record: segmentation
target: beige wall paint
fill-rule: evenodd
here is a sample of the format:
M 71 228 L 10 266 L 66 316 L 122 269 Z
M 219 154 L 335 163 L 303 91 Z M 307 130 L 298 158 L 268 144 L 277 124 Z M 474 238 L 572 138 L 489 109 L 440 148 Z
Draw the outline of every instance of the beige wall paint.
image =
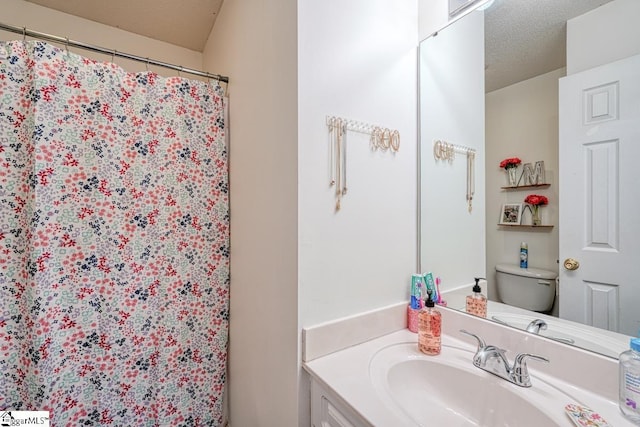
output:
M 410 276 L 415 263 L 415 183 L 417 3 L 395 7 L 386 0 L 362 0 L 345 5 L 315 1 L 297 7 L 298 2 L 226 0 L 204 53 L 206 67 L 230 76 L 231 160 L 232 262 L 230 381 L 230 419 L 233 426 L 309 425 L 308 378 L 300 373 L 300 327 L 391 304 L 407 298 Z M 371 152 L 366 135 L 348 135 L 352 149 L 349 162 L 350 189 L 339 214 L 334 213 L 334 199 L 328 190 L 328 160 L 325 116 L 333 114 L 399 129 L 403 140 L 400 154 Z M 341 16 L 330 13 L 331 8 L 343 7 Z M 337 263 L 331 257 L 344 250 Z
M 298 226 L 297 67 L 297 0 L 225 0 L 204 52 L 205 67 L 230 76 L 228 91 L 230 102 L 231 268 L 231 289 L 229 383 L 230 420 L 234 427 L 293 426 L 298 424 L 298 368 L 300 359 L 298 345 L 298 293 L 297 230 Z
M 560 69 L 490 93 L 486 94 L 486 202 L 487 264 L 488 294 L 491 299 L 497 299 L 495 284 L 495 264 L 500 263 L 518 264 L 520 244 L 523 240 L 529 244 L 529 266 L 558 272 L 558 242 L 558 79 L 564 75 L 565 69 Z M 507 229 L 497 226 L 501 204 L 507 203 L 522 203 L 527 194 L 543 194 L 549 198 L 549 205 L 541 208 L 543 223 L 556 225 L 551 231 Z M 544 160 L 546 181 L 552 185 L 546 189 L 528 189 L 520 191 L 504 191 L 499 188 L 507 185 L 506 172 L 498 167 L 503 158 L 518 156 L 524 163 Z M 530 216 L 526 213 L 522 224 L 530 223 Z
M 19 27 L 27 27 L 27 29 L 62 37 L 110 49 L 150 58 L 198 70 L 202 69 L 202 53 L 194 51 L 142 36 L 37 5 L 21 0 L 2 0 L 0 7 L 0 22 Z M 129 71 L 142 71 L 146 70 L 146 64 L 139 62 L 116 57 L 114 62 Z M 92 52 L 87 50 L 70 48 L 70 50 L 84 56 L 102 61 L 111 61 L 111 56 Z M 165 76 L 178 75 L 177 71 L 161 67 L 149 66 L 150 70 Z M 0 31 L 0 40 L 19 40 L 23 36 L 10 32 Z
M 518 263 L 518 252 L 521 240 L 529 243 L 529 265 L 558 272 L 558 176 L 559 170 L 557 146 L 558 142 L 558 79 L 569 73 L 574 73 L 640 52 L 639 28 L 634 19 L 640 10 L 640 4 L 635 0 L 617 0 L 569 21 L 567 29 L 567 69 L 560 69 L 491 93 L 487 94 L 487 156 L 486 160 L 487 182 L 487 274 L 489 279 L 489 296 L 496 300 L 495 279 L 495 264 L 503 262 Z M 503 230 L 496 226 L 499 207 L 502 203 L 521 203 L 525 196 L 534 192 L 549 196 L 550 205 L 542 209 L 544 223 L 556 225 L 551 232 L 528 232 Z M 499 187 L 506 184 L 505 172 L 496 166 L 501 160 L 515 154 L 525 161 L 545 160 L 547 181 L 552 184 L 549 189 L 512 192 L 499 191 Z M 557 314 L 557 300 L 554 309 Z M 529 221 L 528 215 L 523 221 Z

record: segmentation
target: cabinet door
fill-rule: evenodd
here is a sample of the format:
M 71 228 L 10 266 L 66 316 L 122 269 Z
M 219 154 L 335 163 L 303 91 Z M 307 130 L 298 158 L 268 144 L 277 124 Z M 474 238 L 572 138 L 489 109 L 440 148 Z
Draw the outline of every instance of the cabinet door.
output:
M 343 403 L 338 396 L 324 388 L 314 380 L 311 381 L 311 418 L 313 427 L 372 427 L 365 421 L 354 411 Z

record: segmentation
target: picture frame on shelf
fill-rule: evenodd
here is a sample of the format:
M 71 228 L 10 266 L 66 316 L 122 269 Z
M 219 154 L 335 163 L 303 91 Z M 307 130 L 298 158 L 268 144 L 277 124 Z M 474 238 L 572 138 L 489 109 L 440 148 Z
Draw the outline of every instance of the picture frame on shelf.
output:
M 519 225 L 521 222 L 523 207 L 523 203 L 508 203 L 502 205 L 500 213 L 499 224 L 502 225 Z

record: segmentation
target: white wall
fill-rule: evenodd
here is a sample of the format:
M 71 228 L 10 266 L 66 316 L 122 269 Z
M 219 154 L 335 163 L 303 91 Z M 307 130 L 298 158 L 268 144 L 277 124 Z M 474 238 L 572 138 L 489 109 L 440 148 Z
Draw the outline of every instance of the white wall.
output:
M 202 69 L 202 53 L 187 49 L 139 35 L 47 8 L 22 0 L 2 0 L 1 7 L 0 22 L 7 24 L 57 36 L 63 37 L 102 47 L 184 66 L 185 68 Z M 147 64 L 116 57 L 114 62 L 129 71 L 145 71 Z M 111 61 L 111 56 L 80 49 L 70 48 L 69 50 L 84 56 L 103 61 Z M 177 75 L 177 71 L 151 65 L 148 69 L 164 76 Z M 0 31 L 0 40 L 21 40 L 23 35 L 5 31 Z
M 449 290 L 469 283 L 469 292 L 475 277 L 485 277 L 485 229 L 484 162 L 484 12 L 477 11 L 456 22 L 455 31 L 441 30 L 438 35 L 422 42 L 420 63 L 421 131 L 422 168 L 421 173 L 422 190 L 421 211 L 422 222 L 421 265 L 423 272 L 430 271 L 443 279 L 441 291 Z M 452 162 L 437 160 L 432 153 L 435 139 L 475 149 L 475 192 L 471 212 L 468 211 L 466 196 L 467 186 L 467 164 L 466 155 L 458 153 Z
M 615 0 L 567 22 L 567 71 L 568 75 L 631 56 L 640 52 L 640 26 L 637 21 L 640 16 L 640 0 Z
M 419 40 L 423 40 L 435 32 L 443 28 L 449 22 L 448 9 L 448 0 L 419 0 L 418 8 L 419 28 Z
M 521 241 L 527 242 L 529 251 L 528 266 L 558 272 L 558 240 L 558 79 L 564 75 L 564 69 L 559 69 L 490 93 L 486 94 L 486 201 L 487 265 L 488 291 L 490 299 L 498 300 L 495 285 L 495 264 L 500 263 L 518 264 Z M 524 198 L 529 194 L 542 194 L 548 197 L 549 205 L 540 208 L 543 224 L 556 225 L 552 230 L 513 229 L 498 226 L 501 205 L 505 203 L 524 203 Z M 552 185 L 548 188 L 536 188 L 514 191 L 506 191 L 499 188 L 507 185 L 506 173 L 498 164 L 507 157 L 518 157 L 525 163 L 534 163 L 540 160 L 544 161 L 546 181 Z M 532 223 L 528 211 L 523 218 L 522 224 Z M 518 173 L 523 171 L 519 166 Z
M 477 6 L 473 6 L 468 3 L 477 4 L 484 0 L 460 0 L 467 5 L 463 11 L 449 20 L 449 0 L 419 0 L 418 8 L 419 34 L 419 40 L 422 41 L 436 32 L 440 31 L 470 13 L 472 13 Z M 453 6 L 455 9 L 459 4 Z
M 388 0 L 300 1 L 298 18 L 299 126 L 299 263 L 300 319 L 303 327 L 381 307 L 408 299 L 411 275 L 416 269 L 416 119 L 417 85 L 416 79 L 417 1 L 392 2 Z M 398 153 L 371 150 L 369 135 L 353 132 L 347 134 L 347 194 L 342 198 L 340 211 L 335 210 L 335 189 L 329 186 L 329 141 L 325 118 L 329 114 L 398 130 L 402 138 Z
M 231 284 L 229 387 L 230 420 L 233 426 L 295 426 L 298 422 L 299 329 L 298 324 L 298 212 L 297 33 L 296 0 L 225 0 L 205 50 L 205 67 L 230 76 L 228 91 L 230 98 Z

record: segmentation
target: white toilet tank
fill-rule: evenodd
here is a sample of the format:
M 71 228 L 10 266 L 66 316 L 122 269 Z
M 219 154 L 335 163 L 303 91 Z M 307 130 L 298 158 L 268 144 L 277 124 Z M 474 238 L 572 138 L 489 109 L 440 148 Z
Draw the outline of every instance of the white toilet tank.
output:
M 496 285 L 500 299 L 506 304 L 538 312 L 547 312 L 552 309 L 554 301 L 556 289 L 556 281 L 557 273 L 546 270 L 534 268 L 521 269 L 518 265 L 508 264 L 497 264 L 495 268 L 496 270 Z

